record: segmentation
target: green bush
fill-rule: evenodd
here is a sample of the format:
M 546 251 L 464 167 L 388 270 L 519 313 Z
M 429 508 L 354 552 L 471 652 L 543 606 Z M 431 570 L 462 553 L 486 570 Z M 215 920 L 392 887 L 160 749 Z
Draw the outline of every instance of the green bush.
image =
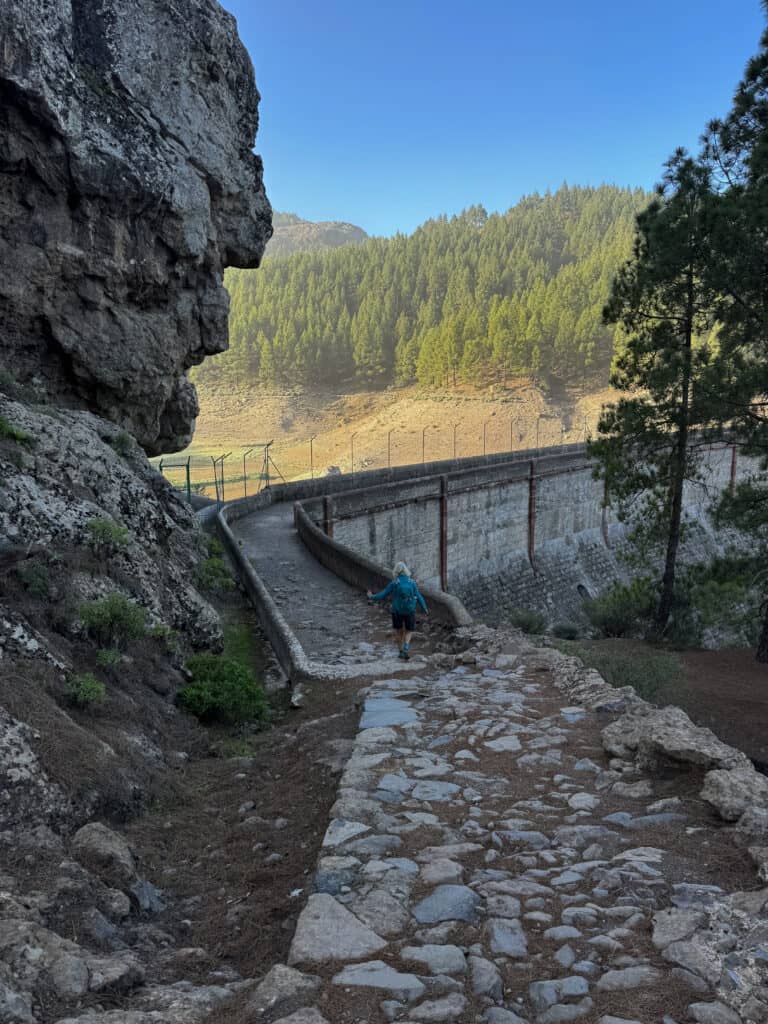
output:
M 578 639 L 580 631 L 579 627 L 573 623 L 565 622 L 555 624 L 552 630 L 553 635 L 558 638 L 572 641 Z
M 21 429 L 13 425 L 4 417 L 0 415 L 0 439 L 6 440 L 21 444 L 29 444 L 32 440 L 30 435 Z
M 105 517 L 99 517 L 90 520 L 86 525 L 89 545 L 97 555 L 108 553 L 113 553 L 127 546 L 131 535 L 128 529 Z
M 120 651 L 115 648 L 105 648 L 98 651 L 96 655 L 96 661 L 99 666 L 106 668 L 113 667 L 121 661 L 122 656 Z
M 218 593 L 229 591 L 234 588 L 234 582 L 228 567 L 221 557 L 215 556 L 206 559 L 199 564 L 196 571 L 196 579 L 198 587 L 203 590 Z
M 637 579 L 628 584 L 616 584 L 602 595 L 584 602 L 584 609 L 591 623 L 607 637 L 620 637 L 642 630 L 653 613 L 655 596 L 652 584 L 647 579 Z
M 540 634 L 544 632 L 546 628 L 546 619 L 542 614 L 532 609 L 523 609 L 520 608 L 511 610 L 508 617 L 509 622 L 526 633 L 531 634 Z
M 215 654 L 200 654 L 190 658 L 186 666 L 192 675 L 192 682 L 178 693 L 178 702 L 183 708 L 203 721 L 219 721 L 232 724 L 261 721 L 266 717 L 268 709 L 267 700 L 253 673 L 244 664 Z
M 29 562 L 17 566 L 16 573 L 25 589 L 31 596 L 43 600 L 49 599 L 50 593 L 50 575 L 47 566 L 39 562 Z
M 111 446 L 116 453 L 122 457 L 126 457 L 131 454 L 133 447 L 133 440 L 130 435 L 125 432 L 121 432 L 109 438 L 107 443 Z
M 172 653 L 178 653 L 180 646 L 180 634 L 164 623 L 158 623 L 151 627 L 148 634 L 151 638 L 164 646 L 167 652 Z
M 67 686 L 66 693 L 68 700 L 74 705 L 81 708 L 87 708 L 104 699 L 106 692 L 105 686 L 91 673 L 84 673 L 72 677 Z
M 658 651 L 637 649 L 618 651 L 607 651 L 603 648 L 563 642 L 557 645 L 560 650 L 567 654 L 581 659 L 585 666 L 596 669 L 609 684 L 614 687 L 631 686 L 642 699 L 652 700 L 664 684 L 679 685 L 683 678 L 683 668 L 675 654 Z
M 144 609 L 119 593 L 113 593 L 104 598 L 81 604 L 78 611 L 81 622 L 93 640 L 102 648 L 114 648 L 123 650 L 129 642 L 145 635 L 147 614 Z
M 212 534 L 205 533 L 203 536 L 203 548 L 208 557 L 222 558 L 224 554 L 224 548 L 222 543 L 219 538 Z

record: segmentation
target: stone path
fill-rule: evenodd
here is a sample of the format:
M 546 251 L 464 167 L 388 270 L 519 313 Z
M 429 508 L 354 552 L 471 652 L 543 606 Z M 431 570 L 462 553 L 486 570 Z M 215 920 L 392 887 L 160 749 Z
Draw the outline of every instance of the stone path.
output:
M 310 658 L 329 664 L 371 664 L 396 656 L 383 607 L 368 606 L 363 594 L 323 567 L 304 547 L 293 526 L 293 510 L 290 504 L 278 503 L 232 523 L 231 527 L 243 550 L 268 588 L 280 610 Z
M 548 652 L 483 627 L 460 632 L 477 643 L 461 655 L 435 654 L 416 678 L 381 680 L 369 687 L 354 753 L 346 766 L 309 900 L 299 920 L 287 965 L 275 966 L 248 1002 L 254 1019 L 292 1024 L 361 1024 L 365 1022 L 481 1022 L 485 1024 L 675 1024 L 738 1024 L 768 1020 L 768 926 L 764 915 L 768 894 L 709 808 L 679 774 L 668 782 L 643 776 L 632 761 L 607 757 L 599 733 L 621 707 L 622 693 L 584 707 L 571 705 L 558 689 Z M 727 875 L 731 891 L 728 895 L 714 883 Z

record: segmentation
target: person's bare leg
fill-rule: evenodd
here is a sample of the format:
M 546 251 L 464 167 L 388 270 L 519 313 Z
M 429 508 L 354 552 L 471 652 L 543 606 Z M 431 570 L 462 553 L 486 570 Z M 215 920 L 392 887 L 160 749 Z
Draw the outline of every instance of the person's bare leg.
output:
M 402 649 L 404 653 L 405 659 L 408 660 L 410 656 L 410 651 L 409 649 L 412 632 L 404 628 L 403 635 L 403 645 Z

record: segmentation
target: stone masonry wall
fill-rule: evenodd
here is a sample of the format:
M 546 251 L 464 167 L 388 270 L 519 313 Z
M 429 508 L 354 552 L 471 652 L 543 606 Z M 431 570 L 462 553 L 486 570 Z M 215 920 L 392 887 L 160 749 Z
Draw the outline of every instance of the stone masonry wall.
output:
M 630 577 L 620 556 L 627 532 L 610 508 L 604 508 L 604 485 L 594 478 L 582 451 L 558 457 L 476 469 L 470 474 L 447 475 L 447 588 L 462 600 L 472 614 L 489 622 L 499 622 L 514 607 L 536 608 L 553 621 L 580 620 L 584 598 L 595 595 L 612 582 Z M 440 479 L 436 476 L 381 486 L 338 497 L 334 506 L 334 538 L 387 566 L 404 559 L 421 584 L 440 587 Z M 684 496 L 689 536 L 683 547 L 683 558 L 693 562 L 722 552 L 731 538 L 716 532 L 706 512 L 715 497 L 728 486 L 731 474 L 732 450 L 721 446 L 704 454 L 704 482 L 687 484 Z M 756 468 L 748 459 L 738 458 L 736 478 L 742 478 Z M 536 483 L 531 497 L 531 465 Z M 532 561 L 529 555 L 530 530 L 533 542 Z

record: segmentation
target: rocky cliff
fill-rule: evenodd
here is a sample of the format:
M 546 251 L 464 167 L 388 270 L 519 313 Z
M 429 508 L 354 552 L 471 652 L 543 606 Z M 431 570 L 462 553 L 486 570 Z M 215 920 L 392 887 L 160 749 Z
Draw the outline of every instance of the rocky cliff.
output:
M 0 315 L 0 366 L 11 368 L 19 381 L 39 380 L 57 404 L 89 409 L 128 430 L 151 453 L 175 450 L 188 443 L 197 410 L 196 397 L 185 370 L 227 347 L 228 298 L 222 282 L 224 266 L 257 267 L 271 233 L 271 210 L 263 189 L 261 160 L 252 151 L 258 120 L 258 96 L 250 60 L 238 37 L 234 19 L 213 0 L 193 0 L 179 5 L 163 0 L 56 0 L 41 5 L 30 0 L 4 0 L 0 22 Z

